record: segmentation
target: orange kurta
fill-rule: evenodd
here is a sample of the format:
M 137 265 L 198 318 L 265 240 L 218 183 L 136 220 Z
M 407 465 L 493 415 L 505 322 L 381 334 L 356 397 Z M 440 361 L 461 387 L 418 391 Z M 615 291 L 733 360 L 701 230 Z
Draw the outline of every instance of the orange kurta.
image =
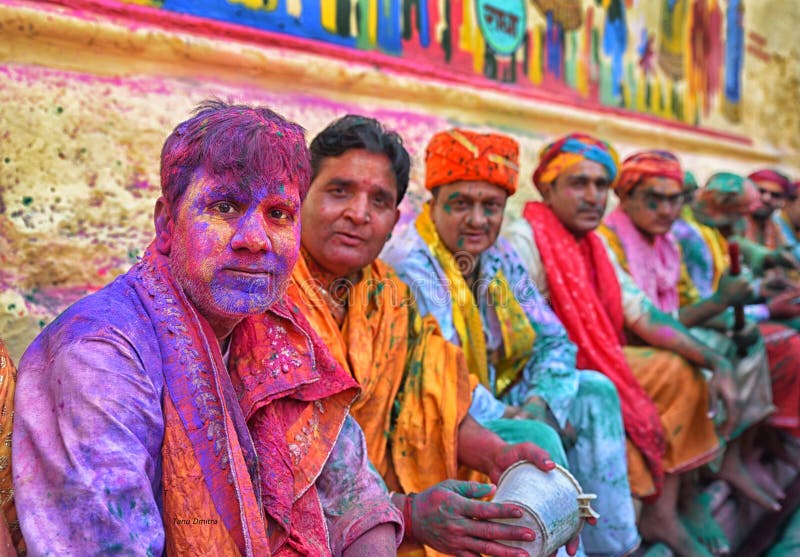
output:
M 23 553 L 25 548 L 14 503 L 11 469 L 11 441 L 12 423 L 14 411 L 14 397 L 16 382 L 16 369 L 4 344 L 0 339 L 0 435 L 3 441 L 0 445 L 0 509 L 2 513 L 0 520 L 0 555 L 11 554 L 15 552 Z
M 469 408 L 472 388 L 462 351 L 442 338 L 435 319 L 419 317 L 410 291 L 389 266 L 377 259 L 362 271 L 362 276 L 349 292 L 347 313 L 341 328 L 322 298 L 318 282 L 311 275 L 302 257 L 295 267 L 287 294 L 300 308 L 341 365 L 349 371 L 362 387 L 362 394 L 351 407 L 351 412 L 364 430 L 369 456 L 391 491 L 418 492 L 446 479 L 457 477 L 457 431 Z

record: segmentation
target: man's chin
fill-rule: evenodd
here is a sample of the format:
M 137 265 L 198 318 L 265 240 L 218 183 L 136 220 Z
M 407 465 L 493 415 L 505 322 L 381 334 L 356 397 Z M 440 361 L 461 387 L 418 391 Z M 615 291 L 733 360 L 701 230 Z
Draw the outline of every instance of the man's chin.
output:
M 253 315 L 257 315 L 265 312 L 282 298 L 277 294 L 272 295 L 256 296 L 250 296 L 245 299 L 241 299 L 237 300 L 233 303 L 220 307 L 220 311 L 225 314 L 228 318 L 235 318 L 242 319 Z
M 328 256 L 324 262 L 318 260 L 317 263 L 321 265 L 328 271 L 340 277 L 347 277 L 355 274 L 371 264 L 378 257 L 378 253 L 373 257 L 362 248 L 357 249 L 340 249 Z
M 598 228 L 602 220 L 601 218 L 582 218 L 584 219 L 579 219 L 572 223 L 574 225 L 568 228 L 574 233 L 578 235 L 584 235 L 589 233 L 593 231 Z
M 229 318 L 241 318 L 265 312 L 270 307 L 281 299 L 285 290 L 286 280 L 279 284 L 271 283 L 267 285 L 260 281 L 257 289 L 243 290 L 230 290 L 226 292 L 214 292 L 214 309 L 222 316 Z

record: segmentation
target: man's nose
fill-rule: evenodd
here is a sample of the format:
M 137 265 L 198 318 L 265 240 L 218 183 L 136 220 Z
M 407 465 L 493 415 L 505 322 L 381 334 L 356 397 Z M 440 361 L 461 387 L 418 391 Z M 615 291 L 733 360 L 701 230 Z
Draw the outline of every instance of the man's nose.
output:
M 601 195 L 600 190 L 593 182 L 588 184 L 584 191 L 584 201 L 591 203 L 597 203 L 600 199 Z
M 273 248 L 267 231 L 267 226 L 266 219 L 260 210 L 253 210 L 246 213 L 239 222 L 235 233 L 231 241 L 231 247 L 234 249 L 245 249 L 252 252 L 269 251 Z
M 470 223 L 474 226 L 483 226 L 487 223 L 487 218 L 485 213 L 485 209 L 477 202 L 472 208 L 470 212 Z
M 346 211 L 346 216 L 355 224 L 364 224 L 370 221 L 369 206 L 369 201 L 366 195 L 358 195 L 353 198 Z

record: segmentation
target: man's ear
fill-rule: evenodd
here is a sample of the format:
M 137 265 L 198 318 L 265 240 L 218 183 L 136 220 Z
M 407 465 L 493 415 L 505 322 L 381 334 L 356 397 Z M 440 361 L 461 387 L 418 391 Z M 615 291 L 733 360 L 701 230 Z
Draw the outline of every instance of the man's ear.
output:
M 173 227 L 173 223 L 169 204 L 163 196 L 157 200 L 154 211 L 154 222 L 156 234 L 155 244 L 158 251 L 164 255 L 168 255 L 170 252 Z
M 542 202 L 547 206 L 551 206 L 550 197 L 552 192 L 551 189 L 554 185 L 551 183 L 542 183 L 538 185 L 538 189 L 542 198 Z
M 393 225 L 393 227 L 396 226 L 397 222 L 398 222 L 401 215 L 401 210 L 400 212 L 399 208 L 396 208 L 395 213 Z

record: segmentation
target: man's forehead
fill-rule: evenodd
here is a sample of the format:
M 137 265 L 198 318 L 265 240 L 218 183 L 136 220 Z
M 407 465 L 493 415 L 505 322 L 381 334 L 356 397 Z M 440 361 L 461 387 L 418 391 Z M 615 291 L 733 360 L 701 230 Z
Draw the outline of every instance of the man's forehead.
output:
M 235 173 L 215 173 L 202 171 L 198 177 L 203 183 L 202 191 L 209 194 L 224 193 L 239 196 L 251 197 L 269 195 L 278 195 L 293 199 L 299 196 L 300 187 L 289 178 L 278 173 L 266 176 L 242 176 Z
M 445 202 L 459 198 L 473 199 L 504 198 L 508 195 L 505 190 L 496 185 L 481 181 L 459 181 L 442 187 L 446 188 Z
M 576 177 L 582 177 L 596 179 L 609 179 L 608 173 L 605 167 L 600 163 L 587 159 L 582 159 L 582 160 L 566 168 L 561 172 L 560 176 L 569 178 Z
M 677 180 L 660 176 L 652 176 L 645 179 L 641 185 L 641 189 L 652 192 L 665 194 L 682 193 L 684 190 L 683 186 Z
M 396 177 L 393 172 L 388 157 L 382 153 L 374 153 L 361 149 L 348 151 L 339 157 L 326 157 L 322 162 L 317 177 L 311 184 L 320 183 L 322 177 L 326 183 L 359 186 L 372 189 L 380 189 L 394 192 L 396 188 Z M 377 162 L 375 161 L 385 162 L 386 171 L 384 176 L 366 172 L 365 162 Z

